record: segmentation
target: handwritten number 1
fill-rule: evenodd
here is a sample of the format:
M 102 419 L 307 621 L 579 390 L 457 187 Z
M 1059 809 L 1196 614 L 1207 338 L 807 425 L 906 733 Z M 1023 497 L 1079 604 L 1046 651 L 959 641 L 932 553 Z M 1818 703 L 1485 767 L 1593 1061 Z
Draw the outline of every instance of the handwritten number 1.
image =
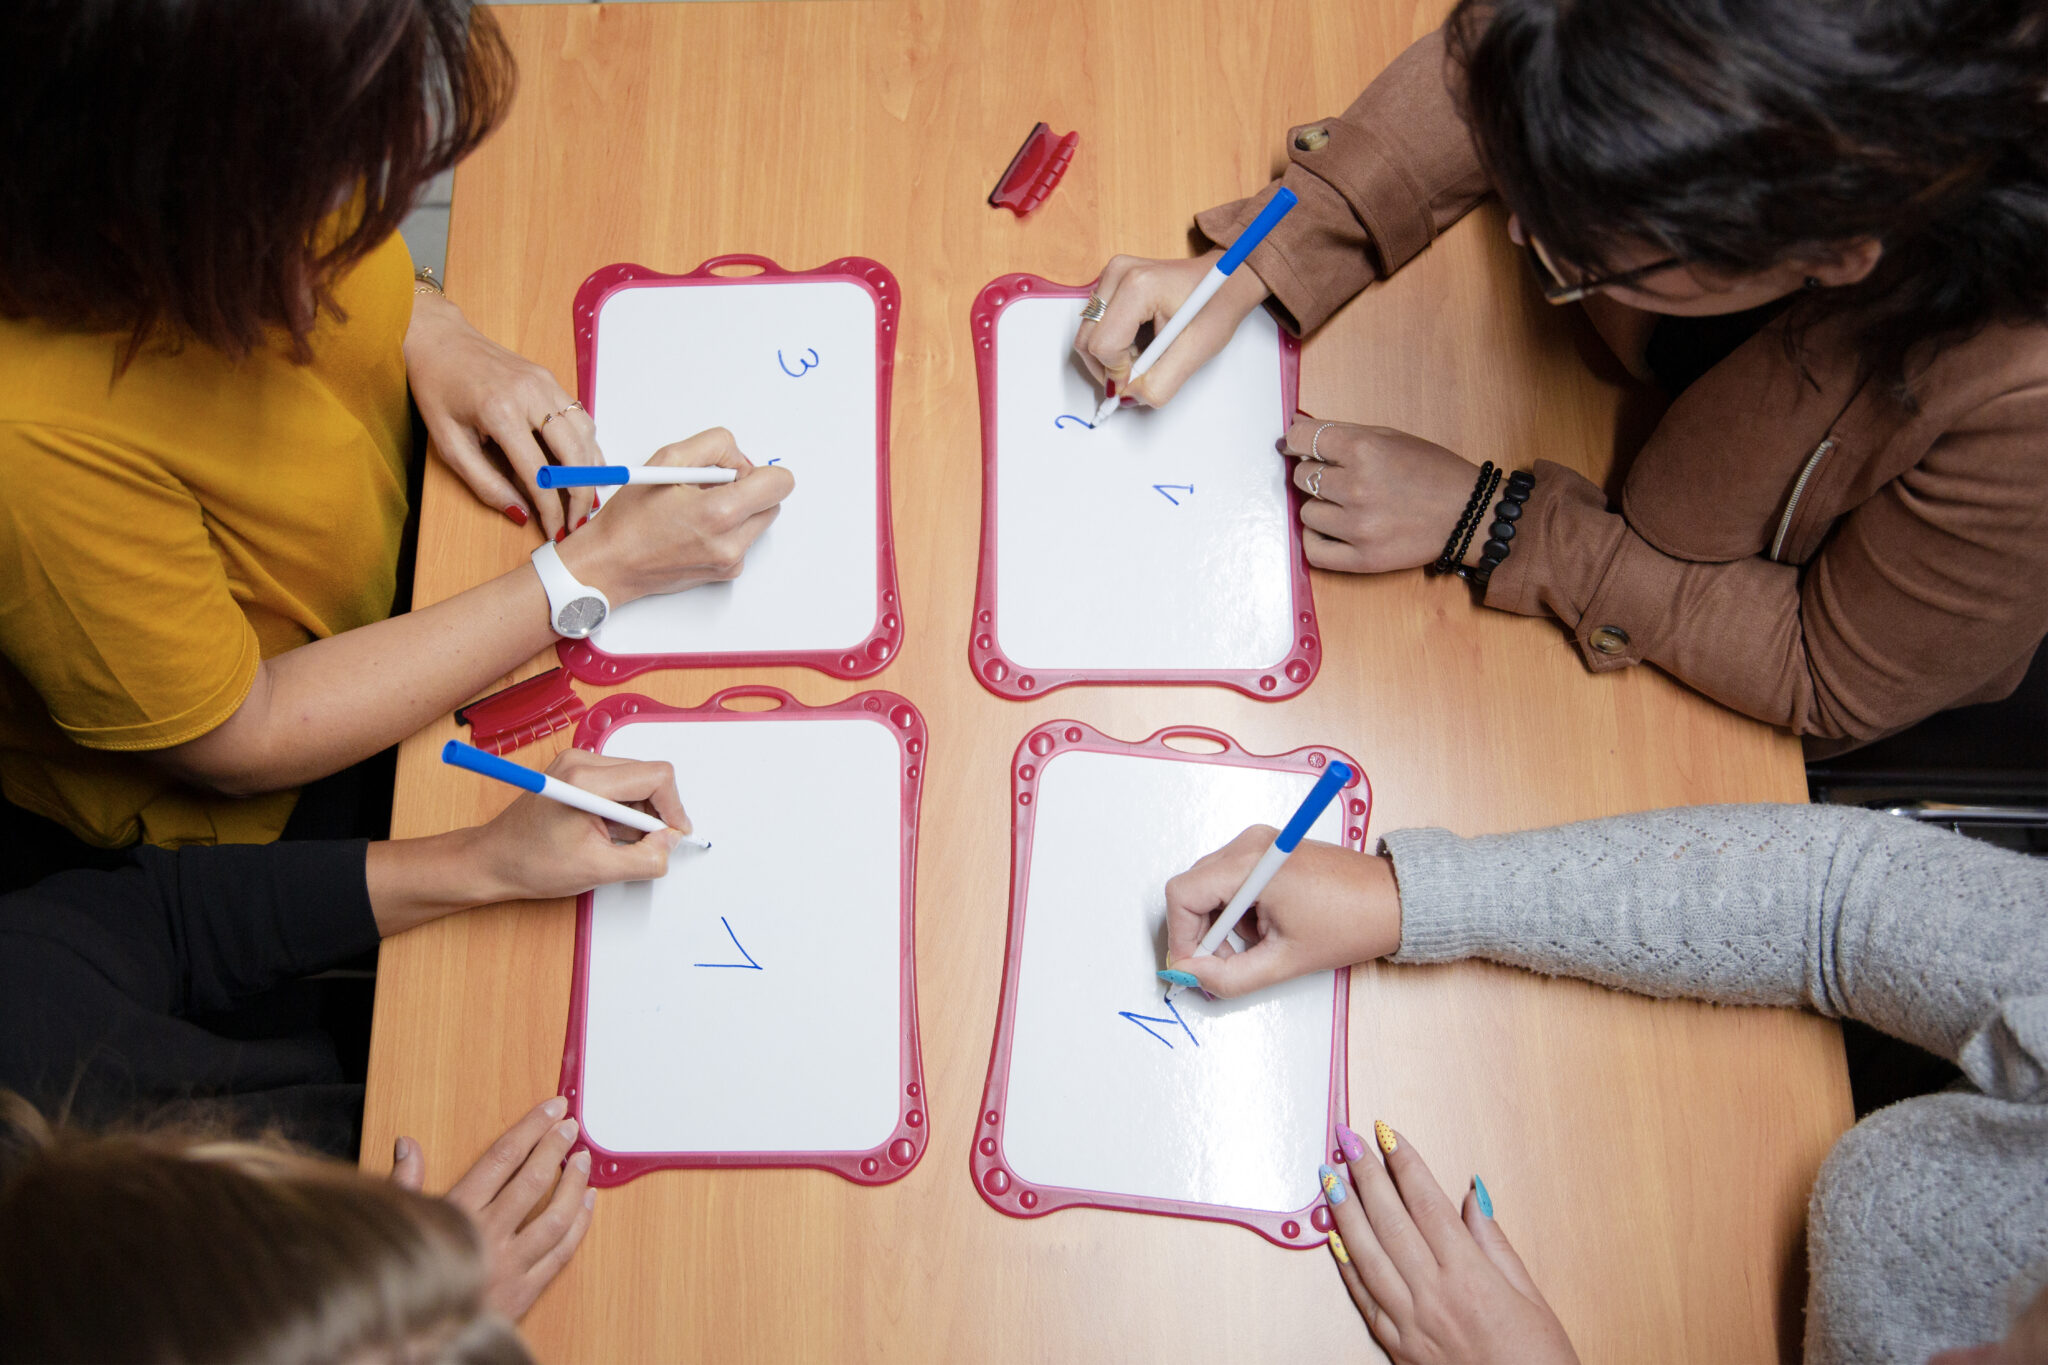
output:
M 814 348 L 807 348 L 805 353 L 808 357 L 799 356 L 800 369 L 791 370 L 779 349 L 777 353 L 778 363 L 784 373 L 798 379 L 820 363 L 818 354 Z

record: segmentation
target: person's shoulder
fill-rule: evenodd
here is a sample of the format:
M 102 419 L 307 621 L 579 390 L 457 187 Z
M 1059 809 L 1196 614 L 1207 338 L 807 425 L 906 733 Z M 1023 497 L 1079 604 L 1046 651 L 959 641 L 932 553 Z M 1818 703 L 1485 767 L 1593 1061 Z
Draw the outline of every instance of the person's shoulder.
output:
M 2010 1287 L 2025 1275 L 2038 1247 L 2048 1241 L 2048 1191 L 2037 1178 L 2048 1161 L 2048 1105 L 2013 1103 L 1963 1088 L 1906 1100 L 1872 1113 L 1839 1140 L 1826 1159 L 1811 1198 L 1808 1233 L 1812 1280 L 1808 1343 L 1818 1334 L 1835 1347 L 1838 1359 L 1924 1359 L 1934 1350 L 2003 1335 Z

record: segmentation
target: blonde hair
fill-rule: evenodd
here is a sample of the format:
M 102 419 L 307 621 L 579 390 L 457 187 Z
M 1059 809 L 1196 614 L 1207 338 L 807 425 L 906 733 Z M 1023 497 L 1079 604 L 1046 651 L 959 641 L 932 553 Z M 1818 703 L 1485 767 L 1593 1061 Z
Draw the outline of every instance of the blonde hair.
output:
M 330 1362 L 389 1362 L 399 1365 L 531 1365 L 531 1358 L 513 1326 L 486 1304 L 487 1273 L 476 1231 L 460 1209 L 277 1143 L 232 1140 L 197 1130 L 94 1134 L 51 1126 L 25 1099 L 0 1089 L 0 1359 L 57 1362 L 149 1361 L 154 1365 L 326 1365 Z

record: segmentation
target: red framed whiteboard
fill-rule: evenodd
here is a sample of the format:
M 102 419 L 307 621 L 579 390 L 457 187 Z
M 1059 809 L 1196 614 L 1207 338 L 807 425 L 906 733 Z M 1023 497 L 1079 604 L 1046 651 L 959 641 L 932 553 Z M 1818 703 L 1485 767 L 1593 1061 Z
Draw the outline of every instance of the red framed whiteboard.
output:
M 1020 309 L 1043 315 L 1067 342 L 1091 285 L 1061 285 L 1028 273 L 993 280 L 978 294 L 969 316 L 980 403 L 983 493 L 979 566 L 968 662 L 980 684 L 998 696 L 1019 700 L 1073 684 L 1216 684 L 1271 702 L 1297 695 L 1314 681 L 1323 653 L 1298 518 L 1301 499 L 1274 444 L 1294 417 L 1299 392 L 1299 344 L 1262 311 L 1248 318 L 1229 347 L 1171 403 L 1156 411 L 1125 408 L 1112 419 L 1117 442 L 1136 441 L 1112 454 L 1058 465 L 1047 461 L 1095 434 L 1088 423 L 1099 395 L 1044 327 L 1011 320 Z M 1022 495 L 1064 500 L 1085 523 L 1069 526 L 1058 511 L 1030 516 L 1001 502 L 1005 457 L 1013 462 Z M 1189 662 L 1212 651 L 1202 636 L 1141 642 L 1139 638 L 1176 620 L 1236 633 L 1221 652 L 1236 656 L 1231 663 Z M 1003 524 L 1013 516 L 1028 528 L 1019 536 L 1044 551 L 1029 567 L 1015 562 L 1022 549 L 1002 542 Z M 1156 554 L 1137 546 L 1120 566 L 1111 547 L 1157 530 Z M 1105 559 L 1083 580 L 1049 587 L 1049 579 L 1089 559 Z M 1169 526 L 1204 519 L 1191 556 Z M 1004 451 L 1004 431 L 1047 442 L 1040 449 Z M 1121 630 L 1130 636 L 1132 658 L 1116 642 L 1081 638 Z M 1247 539 L 1244 509 L 1255 502 L 1266 518 Z M 1197 479 L 1185 463 L 1196 446 L 1207 475 Z M 1005 363 L 1005 344 L 1027 343 L 1028 353 Z M 1248 610 L 1257 614 L 1256 630 L 1243 630 Z M 1149 423 L 1159 439 L 1135 441 Z M 1156 577 L 1160 602 L 1142 580 Z M 1016 582 L 1004 584 L 1005 560 Z
M 760 255 L 729 252 L 676 276 L 631 263 L 610 264 L 586 277 L 573 302 L 578 391 L 614 461 L 637 464 L 661 445 L 719 424 L 730 428 L 756 463 L 788 461 L 799 487 L 750 557 L 740 580 L 626 605 L 590 640 L 558 642 L 559 659 L 586 683 L 613 684 L 655 668 L 799 665 L 847 679 L 878 674 L 900 652 L 904 631 L 893 544 L 889 470 L 891 393 L 901 293 L 888 268 L 868 258 L 846 256 L 810 270 L 791 271 Z M 872 466 L 850 444 L 872 426 Z M 605 392 L 608 371 L 624 396 Z M 655 612 L 675 618 L 656 625 Z M 627 633 L 630 648 L 613 647 Z
M 594 702 L 576 732 L 578 748 L 671 762 L 693 823 L 714 845 L 708 852 L 678 846 L 662 881 L 601 888 L 580 898 L 571 1004 L 560 1082 L 592 1156 L 591 1183 L 611 1186 L 662 1168 L 811 1167 L 863 1184 L 884 1184 L 908 1174 L 924 1153 L 929 1125 L 916 1008 L 914 889 L 919 802 L 929 740 L 924 719 L 905 697 L 875 690 L 816 708 L 773 686 L 745 685 L 722 690 L 696 708 L 672 708 L 631 692 Z M 737 702 L 773 704 L 768 710 L 732 709 Z
M 1332 1223 L 1317 1190 L 1318 1147 L 1336 1154 L 1335 1129 L 1347 1116 L 1348 969 L 1295 981 L 1237 1002 L 1208 1003 L 1195 994 L 1164 1004 L 1154 971 L 1163 961 L 1160 930 L 1142 923 L 1146 898 L 1163 914 L 1163 881 L 1252 823 L 1283 821 L 1331 761 L 1343 761 L 1358 774 L 1309 836 L 1363 849 L 1372 795 L 1360 765 L 1333 746 L 1313 746 L 1261 757 L 1212 728 L 1174 725 L 1138 742 L 1119 741 L 1077 721 L 1056 719 L 1028 732 L 1013 755 L 1011 900 L 1000 1010 L 970 1160 L 970 1175 L 985 1201 L 1011 1217 L 1038 1217 L 1062 1208 L 1089 1207 L 1230 1222 L 1291 1248 L 1320 1245 Z M 1186 753 L 1174 740 L 1204 743 L 1216 752 Z

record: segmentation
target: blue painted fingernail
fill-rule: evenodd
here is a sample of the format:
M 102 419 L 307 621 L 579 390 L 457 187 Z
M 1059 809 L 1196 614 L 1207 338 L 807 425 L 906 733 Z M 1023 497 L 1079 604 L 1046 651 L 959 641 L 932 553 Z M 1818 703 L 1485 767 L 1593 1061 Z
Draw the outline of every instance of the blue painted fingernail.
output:
M 1321 1165 L 1319 1169 L 1319 1180 L 1329 1205 L 1333 1207 L 1340 1205 L 1348 1198 L 1348 1191 L 1340 1173 L 1329 1165 Z
M 1158 977 L 1176 985 L 1187 987 L 1200 987 L 1200 982 L 1198 978 L 1187 972 L 1171 969 L 1165 969 L 1157 972 Z
M 1491 1219 L 1495 1216 L 1493 1206 L 1488 1190 L 1481 1179 L 1476 1173 L 1473 1177 L 1473 1184 L 1479 1210 L 1484 1217 Z

